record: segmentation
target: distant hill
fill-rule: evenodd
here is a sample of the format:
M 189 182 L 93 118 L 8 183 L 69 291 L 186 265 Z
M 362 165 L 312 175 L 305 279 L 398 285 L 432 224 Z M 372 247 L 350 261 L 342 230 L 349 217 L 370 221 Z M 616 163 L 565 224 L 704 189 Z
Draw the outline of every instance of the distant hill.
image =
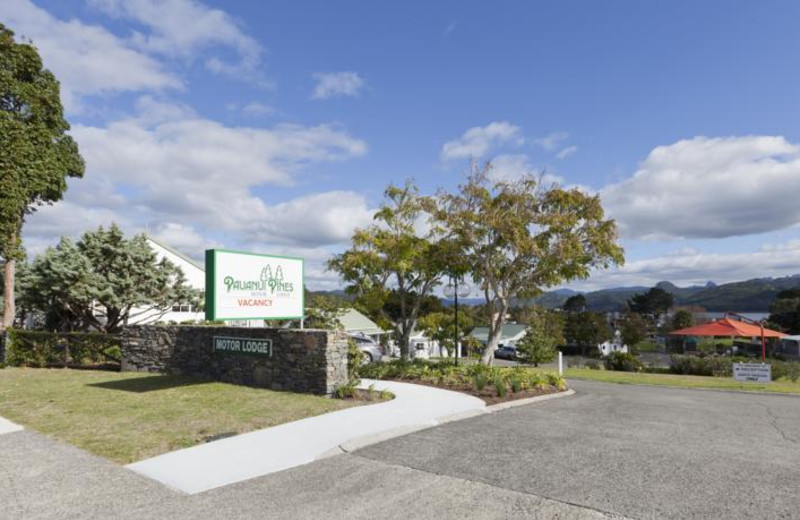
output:
M 679 287 L 668 281 L 659 282 L 656 286 L 674 295 L 676 305 L 698 305 L 712 312 L 734 311 L 745 312 L 767 312 L 779 291 L 792 288 L 800 288 L 800 274 L 778 278 L 761 278 L 717 285 L 713 282 L 698 286 Z M 605 312 L 625 310 L 629 299 L 636 294 L 647 291 L 650 287 L 640 286 L 628 286 L 611 288 L 584 293 L 589 310 Z M 545 293 L 534 300 L 535 304 L 550 308 L 561 307 L 568 298 L 580 292 L 568 289 L 559 289 Z M 459 298 L 459 303 L 465 305 L 482 305 L 485 300 L 481 297 Z M 334 295 L 352 300 L 351 296 L 340 290 L 333 291 L 315 291 L 315 293 Z M 454 302 L 449 299 L 441 299 L 444 306 L 451 306 Z
M 659 282 L 656 286 L 674 295 L 676 305 L 699 305 L 710 311 L 767 312 L 777 293 L 788 288 L 800 288 L 800 274 L 779 278 L 762 278 L 717 285 L 711 281 L 704 286 L 679 287 L 668 281 Z M 619 287 L 584 293 L 588 309 L 598 311 L 620 311 L 626 309 L 627 301 L 635 294 L 647 291 L 649 287 Z M 559 291 L 553 291 L 544 294 L 535 301 L 540 305 L 553 308 L 562 306 L 568 296 Z

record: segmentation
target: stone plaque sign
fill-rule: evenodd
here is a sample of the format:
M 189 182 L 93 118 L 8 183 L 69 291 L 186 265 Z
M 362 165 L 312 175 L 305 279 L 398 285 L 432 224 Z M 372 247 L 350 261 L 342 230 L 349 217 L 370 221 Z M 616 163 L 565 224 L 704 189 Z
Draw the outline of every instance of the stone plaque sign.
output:
M 220 354 L 249 355 L 271 357 L 272 355 L 272 339 L 266 339 L 244 338 L 239 337 L 213 336 L 213 353 Z
M 733 375 L 735 380 L 740 381 L 763 382 L 771 382 L 771 364 L 753 363 L 733 363 Z

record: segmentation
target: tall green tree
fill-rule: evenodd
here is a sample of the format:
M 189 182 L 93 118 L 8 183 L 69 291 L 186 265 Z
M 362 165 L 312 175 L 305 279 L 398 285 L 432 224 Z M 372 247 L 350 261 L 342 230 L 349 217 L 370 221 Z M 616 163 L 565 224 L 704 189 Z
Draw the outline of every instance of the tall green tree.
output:
M 474 323 L 469 312 L 459 312 L 458 323 L 458 330 L 456 330 L 455 314 L 452 307 L 444 310 L 427 314 L 418 319 L 418 326 L 428 337 L 437 342 L 442 347 L 446 348 L 450 356 L 455 356 L 455 340 L 457 332 L 459 344 L 467 334 L 474 328 Z
M 557 186 L 542 186 L 534 176 L 526 176 L 515 182 L 492 182 L 489 177 L 491 162 L 480 164 L 473 162 L 466 183 L 460 186 L 457 193 L 443 193 L 433 201 L 437 207 L 436 214 L 443 228 L 459 245 L 473 281 L 482 289 L 487 305 L 490 332 L 481 359 L 482 364 L 492 364 L 512 299 L 537 297 L 547 288 L 575 279 L 587 278 L 593 268 L 604 268 L 624 261 L 622 248 L 617 243 L 617 227 L 613 220 L 605 219 L 599 197 L 589 195 L 577 189 L 562 189 Z
M 792 334 L 796 334 L 800 333 L 800 288 L 780 291 L 776 296 L 776 300 L 770 305 L 770 314 L 768 318 L 769 322 L 777 326 L 782 330 Z
M 690 327 L 694 324 L 694 317 L 691 311 L 687 309 L 678 309 L 672 317 L 671 324 L 671 330 L 677 330 Z
M 587 306 L 586 297 L 582 294 L 577 294 L 569 297 L 563 304 L 562 309 L 567 312 L 581 312 L 585 311 Z
M 582 347 L 582 353 L 588 352 L 593 353 L 597 351 L 596 347 L 600 344 L 612 338 L 613 332 L 605 318 L 601 314 L 589 311 L 567 314 L 564 329 L 564 335 L 568 343 Z
M 674 296 L 670 293 L 659 287 L 653 287 L 646 292 L 634 295 L 628 302 L 628 307 L 630 311 L 651 318 L 654 326 L 658 325 L 661 317 L 666 314 L 673 305 L 674 301 Z
M 646 338 L 649 330 L 649 324 L 647 320 L 643 318 L 640 314 L 632 312 L 628 312 L 623 316 L 620 328 L 620 333 L 623 344 L 628 346 L 632 352 L 635 346 Z
M 402 358 L 409 358 L 409 339 L 419 316 L 421 309 L 444 274 L 446 265 L 443 244 L 433 229 L 421 229 L 420 222 L 426 216 L 424 199 L 415 184 L 409 180 L 403 187 L 391 185 L 385 190 L 385 201 L 374 216 L 375 223 L 365 229 L 357 230 L 352 239 L 352 246 L 344 252 L 331 258 L 327 264 L 328 269 L 338 273 L 347 284 L 347 291 L 356 296 L 356 304 L 366 302 L 369 308 L 381 307 L 392 298 L 396 298 L 396 318 L 393 323 Z
M 24 256 L 21 233 L 25 218 L 38 207 L 60 200 L 67 187 L 66 178 L 83 176 L 84 164 L 76 143 L 67 133 L 70 127 L 63 115 L 63 109 L 60 99 L 60 85 L 52 73 L 45 68 L 36 48 L 32 44 L 16 42 L 12 31 L 0 23 L 0 255 L 4 260 L 4 309 L 0 329 L 12 326 L 16 312 L 14 287 L 17 261 Z
M 564 327 L 564 317 L 559 313 L 538 307 L 530 316 L 526 333 L 521 340 L 517 342 L 516 346 L 519 352 L 524 355 L 524 360 L 538 367 L 540 363 L 547 363 L 553 361 L 557 354 L 556 347 L 564 344 L 565 340 L 563 335 Z
M 108 229 L 100 228 L 85 233 L 77 243 L 63 237 L 57 247 L 49 249 L 35 259 L 25 288 L 24 300 L 32 307 L 44 314 L 47 327 L 62 330 L 85 330 L 90 328 L 108 332 L 116 332 L 133 318 L 155 322 L 177 305 L 200 305 L 200 293 L 188 285 L 181 270 L 166 259 L 159 260 L 143 234 L 128 239 L 115 224 Z

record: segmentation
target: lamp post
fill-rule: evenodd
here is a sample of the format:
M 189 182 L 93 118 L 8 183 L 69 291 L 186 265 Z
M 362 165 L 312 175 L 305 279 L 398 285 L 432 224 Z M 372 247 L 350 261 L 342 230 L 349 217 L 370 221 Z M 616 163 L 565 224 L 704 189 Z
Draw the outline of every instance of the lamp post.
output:
M 454 308 L 455 312 L 454 321 L 454 359 L 456 366 L 458 363 L 459 352 L 458 345 L 458 297 L 464 298 L 470 295 L 471 289 L 469 285 L 463 283 L 459 286 L 459 276 L 450 276 L 450 283 L 444 287 L 443 292 L 446 297 L 454 299 Z

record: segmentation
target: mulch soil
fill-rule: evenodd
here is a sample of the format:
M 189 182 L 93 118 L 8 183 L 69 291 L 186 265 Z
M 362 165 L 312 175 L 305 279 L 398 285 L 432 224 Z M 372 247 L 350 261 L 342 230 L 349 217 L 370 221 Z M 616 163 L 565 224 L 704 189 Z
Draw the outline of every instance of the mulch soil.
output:
M 561 392 L 556 386 L 548 385 L 540 389 L 536 389 L 522 390 L 515 393 L 509 388 L 504 398 L 499 397 L 495 388 L 491 384 L 487 384 L 481 391 L 477 391 L 472 385 L 454 386 L 437 385 L 433 383 L 423 381 L 407 379 L 389 379 L 399 382 L 418 384 L 426 386 L 464 393 L 470 395 L 480 398 L 489 405 L 533 397 Z

